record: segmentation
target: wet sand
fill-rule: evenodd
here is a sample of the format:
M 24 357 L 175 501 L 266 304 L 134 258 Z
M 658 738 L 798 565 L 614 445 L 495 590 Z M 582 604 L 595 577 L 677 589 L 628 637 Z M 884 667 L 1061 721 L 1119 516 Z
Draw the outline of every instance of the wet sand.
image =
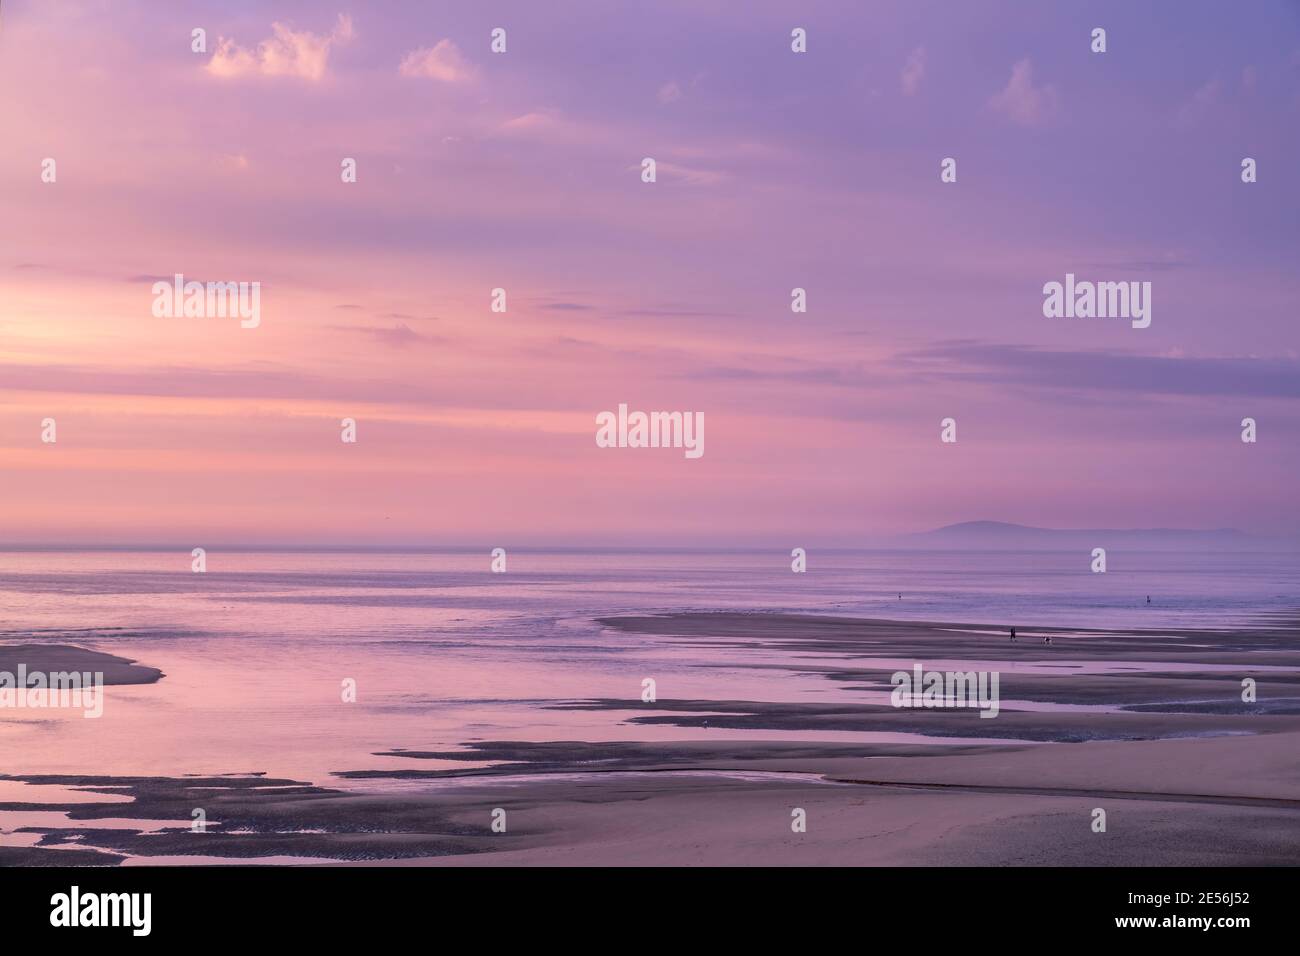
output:
M 0 804 L 0 810 L 56 810 L 70 819 L 29 828 L 34 847 L 0 847 L 0 863 L 114 863 L 188 859 L 198 862 L 276 860 L 417 865 L 1173 865 L 1294 865 L 1300 861 L 1300 651 L 1292 621 L 1271 622 L 1254 630 L 1101 632 L 1019 628 L 1015 645 L 994 628 L 768 614 L 686 614 L 603 620 L 614 641 L 620 632 L 661 635 L 666 640 L 724 642 L 741 664 L 747 646 L 787 649 L 790 671 L 817 673 L 844 689 L 879 695 L 900 661 L 941 669 L 954 660 L 1001 670 L 1001 712 L 990 720 L 971 710 L 901 710 L 876 701 L 837 703 L 673 699 L 556 701 L 549 706 L 609 712 L 611 722 L 668 722 L 700 728 L 705 739 L 679 743 L 475 741 L 458 750 L 426 750 L 405 741 L 380 754 L 410 761 L 403 769 L 339 768 L 331 781 L 289 781 L 250 776 L 204 778 L 4 777 L 32 796 Z M 844 730 L 924 735 L 924 741 L 863 743 L 834 736 Z M 41 793 L 69 787 L 113 797 L 111 802 L 58 804 Z M 755 740 L 706 739 L 716 727 L 751 729 Z M 1016 709 L 1015 701 L 1095 706 L 1097 710 Z M 789 730 L 826 731 L 826 741 L 781 740 Z M 194 807 L 205 809 L 208 833 L 192 833 L 189 821 Z M 1241 679 L 1257 680 L 1258 700 L 1241 701 Z M 806 812 L 806 833 L 790 828 L 796 807 Z M 505 810 L 506 832 L 492 832 L 495 809 Z M 1106 811 L 1106 832 L 1093 831 L 1097 809 Z
M 105 685 L 121 685 L 153 683 L 165 675 L 158 669 L 138 664 L 133 660 L 72 645 L 52 644 L 22 644 L 8 645 L 0 644 L 0 671 L 16 675 L 21 665 L 26 667 L 27 674 L 61 672 L 102 673 Z

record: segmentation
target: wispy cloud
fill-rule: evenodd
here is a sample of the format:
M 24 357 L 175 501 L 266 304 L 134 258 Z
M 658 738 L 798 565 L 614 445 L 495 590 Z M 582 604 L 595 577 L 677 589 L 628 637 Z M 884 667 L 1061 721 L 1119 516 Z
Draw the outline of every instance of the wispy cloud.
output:
M 426 78 L 449 84 L 465 84 L 474 81 L 477 76 L 477 70 L 463 55 L 454 42 L 444 38 L 431 48 L 421 48 L 411 52 L 402 61 L 399 68 L 401 75 L 414 78 Z
M 217 48 L 205 68 L 210 74 L 224 78 L 251 76 L 289 76 L 316 82 L 324 78 L 332 47 L 352 39 L 353 27 L 350 16 L 341 13 L 332 32 L 328 36 L 295 30 L 280 22 L 272 23 L 272 36 L 251 49 L 238 46 L 232 38 L 220 38 Z
M 397 348 L 434 343 L 442 340 L 438 338 L 419 333 L 403 322 L 396 322 L 392 327 L 354 327 L 348 326 L 338 327 L 345 331 L 363 334 L 386 346 Z
M 664 160 L 658 160 L 656 164 L 657 173 L 660 178 L 677 179 L 691 185 L 715 185 L 727 179 L 727 174 L 721 172 Z M 640 164 L 627 167 L 631 171 L 640 171 Z
M 1222 82 L 1215 76 L 1200 87 L 1180 106 L 1175 118 L 1178 125 L 1187 126 L 1195 124 L 1221 101 L 1222 95 Z
M 989 106 L 1012 121 L 1021 125 L 1032 126 L 1041 124 L 1054 114 L 1058 105 L 1058 97 L 1055 88 L 1049 85 L 1034 86 L 1032 64 L 1027 57 L 1019 61 L 1013 66 L 1010 78 L 1006 86 L 990 98 Z
M 914 95 L 919 89 L 926 70 L 926 52 L 924 47 L 917 47 L 909 55 L 900 76 L 900 83 L 903 94 L 909 96 Z
M 217 156 L 214 160 L 215 164 L 222 170 L 232 172 L 242 172 L 248 169 L 250 165 L 249 158 L 244 154 L 241 153 L 237 154 L 222 154 Z
M 682 96 L 682 89 L 676 81 L 670 81 L 661 86 L 657 94 L 657 98 L 660 103 L 665 105 L 679 100 Z

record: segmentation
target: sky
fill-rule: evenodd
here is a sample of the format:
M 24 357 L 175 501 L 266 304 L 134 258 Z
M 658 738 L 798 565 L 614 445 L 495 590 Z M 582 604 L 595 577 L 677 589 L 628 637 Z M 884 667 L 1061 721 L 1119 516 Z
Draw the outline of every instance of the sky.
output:
M 0 544 L 673 545 L 840 545 L 980 518 L 1060 528 L 1232 528 L 1300 536 L 1295 477 L 1300 460 L 1300 188 L 1300 4 L 943 2 L 523 2 L 519 3 L 4 1 L 0 9 L 0 467 Z M 1043 286 L 1070 273 L 1082 280 L 1151 282 L 1152 323 L 1044 317 Z M 596 416 L 626 403 L 633 410 L 703 413 L 706 452 L 596 446 Z M 260 282 L 260 320 L 153 315 L 153 283 L 179 273 L 194 281 Z M 342 418 L 357 421 L 357 442 L 340 441 Z M 1242 158 L 1256 159 L 1257 182 L 1242 183 Z M 942 419 L 957 421 L 957 442 L 940 441 Z M 1107 52 L 1091 52 L 1093 28 L 1106 29 Z M 940 162 L 956 159 L 957 181 L 941 182 Z M 1257 442 L 1241 441 L 1244 417 L 1257 420 Z M 793 288 L 806 289 L 807 312 L 791 311 Z M 490 310 L 494 288 L 506 289 L 507 312 Z M 495 27 L 506 30 L 506 53 L 490 50 Z M 656 182 L 642 182 L 643 158 L 656 160 Z M 343 159 L 356 159 L 356 182 L 342 182 Z M 806 53 L 791 50 L 794 28 L 806 30 Z

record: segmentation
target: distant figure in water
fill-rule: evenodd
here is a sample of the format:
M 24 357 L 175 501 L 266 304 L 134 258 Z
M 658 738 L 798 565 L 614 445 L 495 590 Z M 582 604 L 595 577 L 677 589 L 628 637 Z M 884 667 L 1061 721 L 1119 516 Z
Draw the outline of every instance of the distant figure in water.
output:
M 898 600 L 901 601 L 901 593 L 899 593 L 898 596 Z
M 1016 640 L 1015 628 L 1011 626 L 1010 631 L 1010 641 L 1013 642 Z
M 1044 644 L 1049 645 L 1051 644 L 1051 639 L 1050 634 L 1049 636 L 1045 636 L 1044 640 Z
M 1148 605 L 1152 602 L 1151 601 L 1149 594 L 1146 598 L 1146 602 Z

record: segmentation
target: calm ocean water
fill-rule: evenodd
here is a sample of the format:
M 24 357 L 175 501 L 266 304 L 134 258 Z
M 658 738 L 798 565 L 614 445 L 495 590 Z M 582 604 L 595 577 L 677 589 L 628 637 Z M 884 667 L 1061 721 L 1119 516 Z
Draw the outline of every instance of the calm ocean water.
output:
M 75 643 L 138 659 L 168 675 L 155 685 L 109 688 L 103 718 L 90 721 L 71 711 L 0 711 L 0 771 L 11 773 L 182 774 L 262 771 L 332 785 L 331 770 L 471 766 L 373 755 L 391 749 L 452 749 L 474 740 L 664 740 L 751 736 L 749 732 L 629 725 L 625 713 L 549 710 L 555 701 L 594 697 L 638 698 L 643 677 L 655 677 L 660 697 L 771 700 L 834 700 L 847 693 L 835 681 L 755 665 L 788 662 L 778 651 L 707 647 L 606 631 L 591 621 L 597 615 L 695 609 L 751 608 L 950 621 L 1105 627 L 1229 627 L 1300 605 L 1300 557 L 1283 554 L 1111 553 L 1108 574 L 1090 574 L 1087 554 L 1035 552 L 812 551 L 808 574 L 792 574 L 788 552 L 510 552 L 508 573 L 490 574 L 487 550 L 471 553 L 209 553 L 207 574 L 193 574 L 186 552 L 0 553 L 0 634 L 7 640 Z M 358 701 L 346 705 L 339 694 L 344 678 L 357 680 Z

